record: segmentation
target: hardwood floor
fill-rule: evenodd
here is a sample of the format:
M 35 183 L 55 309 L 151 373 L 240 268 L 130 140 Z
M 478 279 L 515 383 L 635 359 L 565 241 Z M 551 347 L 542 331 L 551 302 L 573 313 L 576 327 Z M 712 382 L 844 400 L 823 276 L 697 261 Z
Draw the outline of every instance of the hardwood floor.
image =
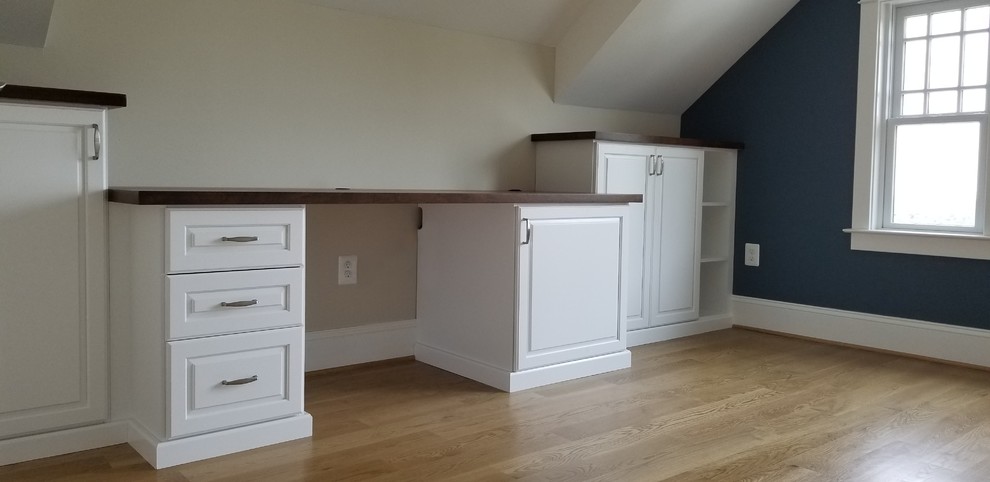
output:
M 0 468 L 0 480 L 185 481 L 377 480 L 394 481 L 427 480 L 495 481 L 500 480 L 718 480 L 739 481 L 854 480 L 887 481 L 905 480 L 990 481 L 990 372 L 735 329 L 634 348 L 632 369 L 509 394 L 407 359 L 308 374 L 306 407 L 316 420 L 314 438 L 155 471 L 125 444 Z

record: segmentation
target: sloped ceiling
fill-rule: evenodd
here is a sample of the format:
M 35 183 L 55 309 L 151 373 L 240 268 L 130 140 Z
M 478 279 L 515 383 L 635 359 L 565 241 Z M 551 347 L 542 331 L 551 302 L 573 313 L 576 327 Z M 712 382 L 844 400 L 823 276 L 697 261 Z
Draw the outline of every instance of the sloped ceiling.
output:
M 438 27 L 556 47 L 555 101 L 564 104 L 680 115 L 696 100 L 778 21 L 796 4 L 798 0 L 302 0 L 309 3 L 372 15 L 396 18 Z
M 47 37 L 50 20 L 55 0 L 0 0 L 0 43 L 31 47 L 44 47 Z

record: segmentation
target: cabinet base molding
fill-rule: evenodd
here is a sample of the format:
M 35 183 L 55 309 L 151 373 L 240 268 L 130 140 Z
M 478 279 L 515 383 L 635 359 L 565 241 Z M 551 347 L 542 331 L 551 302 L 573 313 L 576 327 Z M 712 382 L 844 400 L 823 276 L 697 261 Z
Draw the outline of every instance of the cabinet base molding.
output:
M 129 424 L 125 422 L 109 422 L 100 424 L 21 437 L 0 441 L 0 465 L 5 465 L 109 446 L 127 442 L 128 438 Z
M 128 444 L 155 468 L 159 469 L 289 441 L 312 436 L 312 417 L 307 413 L 291 417 L 169 441 L 161 441 L 138 423 L 132 421 Z
M 417 324 L 416 320 L 380 323 L 356 327 L 310 332 L 306 334 L 305 371 L 311 371 L 410 356 L 412 355 L 416 337 Z
M 421 344 L 415 346 L 415 358 L 419 361 L 474 380 L 507 392 L 514 392 L 631 367 L 631 353 L 627 350 L 609 354 L 516 372 L 501 369 L 462 356 Z
M 731 315 L 704 317 L 697 320 L 630 331 L 627 334 L 627 346 L 631 347 L 684 337 L 714 331 L 731 328 L 733 324 Z
M 990 331 L 986 330 L 827 308 L 738 296 L 734 296 L 732 301 L 735 326 L 792 335 L 846 345 L 983 368 L 990 368 Z

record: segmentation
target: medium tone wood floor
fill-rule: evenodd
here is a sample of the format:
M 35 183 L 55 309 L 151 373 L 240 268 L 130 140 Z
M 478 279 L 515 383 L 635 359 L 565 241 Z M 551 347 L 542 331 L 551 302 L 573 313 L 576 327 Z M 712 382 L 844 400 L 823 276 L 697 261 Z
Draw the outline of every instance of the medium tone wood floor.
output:
M 632 369 L 511 394 L 507 394 L 408 359 L 308 374 L 306 406 L 316 421 L 314 438 L 155 471 L 127 446 L 122 445 L 0 467 L 0 480 L 184 481 L 381 480 L 392 481 L 431 480 L 495 481 L 500 480 L 676 480 L 781 481 L 816 480 L 897 481 L 901 480 L 990 481 L 990 373 L 982 371 L 735 329 L 634 348 Z

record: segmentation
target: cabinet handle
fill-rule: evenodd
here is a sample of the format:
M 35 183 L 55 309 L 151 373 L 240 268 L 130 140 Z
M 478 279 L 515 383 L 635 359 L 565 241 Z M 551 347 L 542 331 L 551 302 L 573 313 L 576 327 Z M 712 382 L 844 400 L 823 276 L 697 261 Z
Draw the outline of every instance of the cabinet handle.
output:
M 664 155 L 658 155 L 659 161 L 659 165 L 658 176 L 662 176 L 664 172 L 665 168 L 665 162 L 663 156 Z
M 525 245 L 530 244 L 532 235 L 532 227 L 529 219 L 524 218 L 523 221 L 525 224 L 525 240 L 520 244 Z
M 221 238 L 222 241 L 231 242 L 249 242 L 258 241 L 258 236 L 244 236 L 226 237 L 226 236 Z
M 242 385 L 254 382 L 258 380 L 258 376 L 254 374 L 254 376 L 246 378 L 237 379 L 228 381 L 229 380 L 222 380 L 221 385 L 229 386 L 232 385 Z
M 652 176 L 656 174 L 656 156 L 654 155 L 650 155 L 649 160 L 649 162 L 648 175 Z
M 247 300 L 228 302 L 222 302 L 219 304 L 223 307 L 246 307 L 255 305 L 259 304 L 257 299 L 253 299 L 251 300 Z
M 94 156 L 91 157 L 91 160 L 99 160 L 101 155 L 102 145 L 102 135 L 99 128 L 99 124 L 92 124 L 92 128 L 94 129 Z

